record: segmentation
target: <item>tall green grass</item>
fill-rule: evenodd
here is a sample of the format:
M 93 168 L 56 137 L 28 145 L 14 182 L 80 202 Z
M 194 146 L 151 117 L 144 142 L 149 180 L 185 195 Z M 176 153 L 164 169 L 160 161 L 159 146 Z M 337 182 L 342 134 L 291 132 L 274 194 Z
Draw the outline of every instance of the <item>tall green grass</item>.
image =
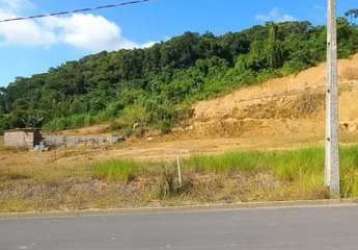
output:
M 321 186 L 324 187 L 324 158 L 325 154 L 323 148 L 309 148 L 300 150 L 286 151 L 258 152 L 233 152 L 215 156 L 196 156 L 189 159 L 185 162 L 186 167 L 194 171 L 198 172 L 232 173 L 237 171 L 255 173 L 266 171 L 273 173 L 279 180 L 283 181 L 299 183 L 302 189 L 308 189 Z M 358 146 L 352 146 L 348 147 L 342 147 L 340 151 L 341 159 L 341 188 L 343 197 L 358 197 Z
M 92 168 L 92 173 L 94 177 L 100 179 L 111 182 L 129 182 L 139 176 L 144 174 L 144 169 L 141 164 L 133 161 L 117 160 L 113 160 L 105 162 L 95 163 Z
M 319 148 L 311 148 L 302 150 L 288 151 L 256 152 L 235 152 L 225 153 L 221 155 L 205 156 L 195 156 L 185 161 L 185 165 L 190 169 L 194 171 L 204 172 L 227 173 L 235 171 L 247 171 L 251 172 L 266 171 L 273 171 L 280 177 L 284 179 L 291 180 L 295 179 L 299 172 L 306 174 L 309 173 L 315 173 L 320 172 L 322 163 L 324 162 L 324 151 Z
M 348 147 L 341 151 L 341 181 L 342 193 L 343 197 L 358 197 L 358 146 L 354 146 L 352 147 Z
M 262 151 L 250 152 L 231 152 L 218 155 L 200 155 L 194 156 L 183 161 L 182 166 L 184 174 L 195 173 L 224 175 L 228 178 L 232 175 L 243 173 L 250 176 L 262 173 L 270 173 L 278 182 L 286 184 L 282 187 L 289 187 L 297 193 L 302 192 L 302 194 L 310 192 L 317 192 L 325 190 L 324 183 L 324 152 L 323 148 L 308 148 L 295 150 L 260 152 Z M 159 170 L 163 163 L 138 163 L 131 161 L 107 161 L 109 162 L 97 163 L 93 168 L 93 173 L 95 177 L 110 181 L 123 181 L 127 182 L 142 175 L 152 176 L 160 174 Z M 344 147 L 341 150 L 341 185 L 343 197 L 358 197 L 358 146 Z M 173 162 L 169 166 L 176 166 Z
M 275 190 L 276 192 L 284 194 L 282 199 L 293 197 L 298 197 L 302 198 L 309 197 L 322 197 L 322 193 L 325 192 L 323 175 L 324 171 L 324 151 L 319 148 L 309 148 L 300 150 L 288 151 L 250 152 L 235 152 L 225 153 L 221 155 L 209 156 L 196 156 L 186 160 L 184 166 L 194 172 L 212 173 L 221 174 L 228 176 L 239 173 L 249 176 L 261 174 L 267 174 L 272 175 L 274 179 L 280 183 L 280 190 Z

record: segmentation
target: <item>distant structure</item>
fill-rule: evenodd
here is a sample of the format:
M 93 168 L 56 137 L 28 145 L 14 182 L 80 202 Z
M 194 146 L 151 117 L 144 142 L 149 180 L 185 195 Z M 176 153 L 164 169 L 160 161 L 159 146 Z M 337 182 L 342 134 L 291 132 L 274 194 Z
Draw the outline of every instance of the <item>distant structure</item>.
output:
M 99 146 L 112 145 L 121 142 L 125 140 L 123 136 L 105 135 L 79 136 L 68 136 L 62 135 L 44 134 L 38 129 L 14 129 L 12 130 L 5 131 L 4 136 L 4 144 L 6 147 L 26 149 L 31 149 L 44 148 L 51 147 L 49 148 L 64 147 L 74 147 L 83 145 L 88 146 Z
M 39 145 L 42 140 L 42 137 L 40 131 L 41 130 L 29 128 L 31 129 L 16 129 L 5 131 L 4 136 L 4 145 L 8 147 L 21 148 L 31 149 L 33 148 L 37 145 Z
M 108 135 L 99 135 L 77 136 L 54 135 L 50 134 L 44 134 L 43 137 L 43 142 L 45 146 L 48 146 L 53 148 L 60 147 L 65 147 L 88 146 L 101 146 L 117 144 L 118 143 L 124 141 L 124 137 L 120 136 Z

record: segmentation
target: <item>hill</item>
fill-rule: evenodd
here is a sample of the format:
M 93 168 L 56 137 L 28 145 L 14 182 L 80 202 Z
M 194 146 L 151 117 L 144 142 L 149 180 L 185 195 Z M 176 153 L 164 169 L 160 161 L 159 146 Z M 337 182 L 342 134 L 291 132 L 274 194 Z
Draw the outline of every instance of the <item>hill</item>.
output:
M 308 22 L 286 22 L 278 24 L 269 23 L 263 26 L 257 26 L 241 32 L 215 36 L 210 33 L 202 34 L 188 33 L 146 49 L 124 50 L 110 53 L 104 52 L 84 58 L 78 61 L 65 63 L 57 68 L 50 69 L 48 73 L 38 75 L 28 78 L 19 78 L 7 87 L 0 90 L 0 130 L 18 127 L 40 127 L 50 130 L 60 130 L 72 128 L 79 128 L 103 122 L 111 122 L 111 128 L 127 135 L 142 135 L 152 130 L 159 130 L 166 133 L 183 121 L 188 121 L 193 115 L 191 105 L 198 101 L 222 95 L 236 89 L 262 82 L 266 80 L 291 74 L 315 65 L 325 60 L 326 29 L 321 26 L 314 26 Z M 338 21 L 340 57 L 347 57 L 358 51 L 358 27 L 341 17 Z M 197 121 L 201 119 L 197 108 L 193 119 Z M 264 110 L 274 107 L 268 106 Z
M 194 105 L 194 114 L 189 124 L 183 129 L 192 136 L 203 136 L 207 137 L 213 136 L 248 137 L 260 137 L 264 136 L 271 137 L 302 138 L 316 136 L 323 136 L 325 119 L 325 105 L 326 64 L 320 65 L 290 76 L 270 80 L 258 86 L 248 87 L 235 91 L 228 95 L 208 101 L 202 101 Z M 358 53 L 349 59 L 339 61 L 340 112 L 341 130 L 346 134 L 358 134 L 358 105 L 355 105 L 355 101 L 358 97 Z
M 135 159 L 154 159 L 158 160 L 171 159 L 178 154 L 191 155 L 206 153 L 217 153 L 241 149 L 249 150 L 293 148 L 319 145 L 323 142 L 325 123 L 325 103 L 326 63 L 316 66 L 300 72 L 283 77 L 268 80 L 258 85 L 243 87 L 228 94 L 213 99 L 196 102 L 191 106 L 192 117 L 177 124 L 170 133 L 160 136 L 156 133 L 149 133 L 143 138 L 129 140 L 119 148 L 107 151 L 95 150 L 88 150 L 91 157 L 98 159 L 126 158 Z M 358 143 L 358 107 L 355 103 L 358 98 L 358 53 L 347 59 L 339 60 L 340 115 L 341 143 Z M 61 131 L 61 133 L 68 135 L 97 135 L 107 133 L 111 123 L 102 124 L 76 129 Z M 70 160 L 78 161 L 77 156 Z
M 192 118 L 181 124 L 174 127 L 172 132 L 163 136 L 146 135 L 146 140 L 133 138 L 124 143 L 112 148 L 93 148 L 63 149 L 54 154 L 53 152 L 43 152 L 39 158 L 37 152 L 4 152 L 0 157 L 5 166 L 25 166 L 30 162 L 36 165 L 43 165 L 47 167 L 48 162 L 55 161 L 64 165 L 73 165 L 79 162 L 102 161 L 114 159 L 159 160 L 175 159 L 177 155 L 189 156 L 193 155 L 219 153 L 238 150 L 248 150 L 291 149 L 299 147 L 316 146 L 323 143 L 324 133 L 324 89 L 326 65 L 321 64 L 304 71 L 284 77 L 268 80 L 259 85 L 245 87 L 214 99 L 197 102 L 192 106 L 193 114 Z M 358 53 L 348 59 L 339 60 L 341 142 L 347 144 L 358 142 L 358 106 L 356 102 L 358 95 Z M 63 133 L 79 135 L 98 134 L 104 133 L 110 124 L 106 124 L 66 131 Z

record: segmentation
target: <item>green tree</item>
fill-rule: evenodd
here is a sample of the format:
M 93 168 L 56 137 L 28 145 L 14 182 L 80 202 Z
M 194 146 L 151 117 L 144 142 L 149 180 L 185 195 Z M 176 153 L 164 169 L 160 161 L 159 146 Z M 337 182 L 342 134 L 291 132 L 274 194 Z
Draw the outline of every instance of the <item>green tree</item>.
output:
M 352 9 L 348 10 L 345 14 L 345 16 L 351 18 L 353 22 L 353 19 L 357 19 L 358 17 L 358 9 Z
M 268 44 L 267 49 L 267 59 L 270 67 L 276 69 L 282 66 L 283 64 L 283 58 L 281 44 L 279 40 L 279 26 L 276 24 L 272 23 L 271 26 L 269 34 Z
M 18 78 L 6 87 L 0 89 L 0 128 L 7 128 L 34 126 L 40 126 L 52 129 L 63 129 L 84 126 L 98 122 L 122 120 L 121 128 L 132 129 L 133 122 L 138 121 L 144 129 L 156 128 L 166 132 L 189 113 L 187 108 L 194 101 L 208 98 L 232 89 L 262 81 L 269 78 L 302 70 L 325 60 L 326 48 L 326 29 L 322 26 L 315 26 L 308 22 L 286 22 L 276 24 L 270 23 L 255 26 L 240 32 L 232 32 L 217 36 L 209 32 L 202 34 L 187 32 L 182 35 L 157 44 L 149 48 L 99 53 L 49 69 L 47 73 L 35 75 L 28 78 Z M 358 26 L 344 18 L 338 18 L 339 57 L 346 57 L 358 51 Z M 357 18 L 354 10 L 347 12 L 352 19 Z

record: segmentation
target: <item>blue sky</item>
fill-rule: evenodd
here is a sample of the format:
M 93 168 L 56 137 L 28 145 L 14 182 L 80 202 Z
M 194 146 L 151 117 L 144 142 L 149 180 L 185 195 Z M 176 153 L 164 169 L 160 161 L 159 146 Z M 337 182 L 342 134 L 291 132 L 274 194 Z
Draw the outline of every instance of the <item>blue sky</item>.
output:
M 308 20 L 316 24 L 323 24 L 326 18 L 325 13 L 326 0 L 200 0 L 152 0 L 154 2 L 91 13 L 79 14 L 36 21 L 0 24 L 0 86 L 5 86 L 17 76 L 26 76 L 47 71 L 48 67 L 54 67 L 66 61 L 77 59 L 83 56 L 103 50 L 114 50 L 122 48 L 144 47 L 149 46 L 154 42 L 164 40 L 187 31 L 204 32 L 209 31 L 220 34 L 230 31 L 238 31 L 256 24 L 260 24 L 266 21 Z M 0 19 L 46 12 L 66 10 L 122 2 L 117 0 L 79 0 L 69 1 L 47 0 L 0 0 Z M 358 7 L 357 0 L 338 0 L 338 10 L 341 15 L 348 9 Z

